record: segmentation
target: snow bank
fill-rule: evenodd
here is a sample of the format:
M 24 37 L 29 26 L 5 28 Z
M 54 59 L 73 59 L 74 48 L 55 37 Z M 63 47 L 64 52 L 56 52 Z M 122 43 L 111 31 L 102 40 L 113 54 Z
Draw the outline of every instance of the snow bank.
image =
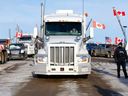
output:
M 113 88 L 117 91 L 124 96 L 128 96 L 128 79 L 125 79 L 124 76 L 122 69 L 121 72 L 121 78 L 117 78 L 117 68 L 116 63 L 104 63 L 100 62 L 102 63 L 98 62 L 92 62 L 92 67 L 93 71 L 101 75 L 102 78 L 107 81 L 107 83 L 111 85 L 112 87 Z M 127 69 L 128 71 L 128 68 Z

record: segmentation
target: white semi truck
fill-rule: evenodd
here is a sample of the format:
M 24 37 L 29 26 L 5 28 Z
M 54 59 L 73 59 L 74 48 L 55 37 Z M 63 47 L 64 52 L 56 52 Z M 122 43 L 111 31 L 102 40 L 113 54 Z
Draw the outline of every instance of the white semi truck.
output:
M 35 37 L 34 39 L 33 35 L 29 34 L 23 34 L 22 37 L 18 38 L 18 42 L 20 43 L 24 43 L 24 44 L 26 48 L 27 55 L 30 56 L 34 55 L 36 53 L 35 46 Z
M 44 48 L 39 50 L 38 51 L 38 52 L 34 58 L 33 70 L 32 75 L 33 73 L 33 76 L 40 74 L 38 75 L 87 75 L 91 73 L 91 58 L 86 48 L 86 43 L 87 39 L 92 38 L 93 36 L 92 28 L 90 34 L 87 38 L 85 37 L 86 31 L 86 17 L 81 15 L 75 14 L 74 14 L 72 10 L 59 10 L 54 14 L 44 16 L 43 25 L 44 23 L 43 29 L 42 27 L 43 34 Z

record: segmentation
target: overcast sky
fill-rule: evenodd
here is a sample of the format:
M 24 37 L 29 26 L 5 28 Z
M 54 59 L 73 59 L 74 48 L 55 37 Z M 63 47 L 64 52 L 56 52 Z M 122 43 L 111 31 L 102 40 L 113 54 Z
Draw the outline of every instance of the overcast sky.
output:
M 9 34 L 8 30 L 11 29 L 11 33 L 12 37 L 15 35 L 16 29 L 16 25 L 19 24 L 20 28 L 25 32 L 29 33 L 33 33 L 33 27 L 37 24 L 39 27 L 40 25 L 40 3 L 44 1 L 42 0 L 1 0 L 0 7 L 0 38 L 7 38 L 9 37 L 8 32 Z M 118 10 L 127 12 L 125 17 L 120 17 L 122 25 L 128 25 L 128 5 L 128 0 L 85 0 L 85 11 L 88 13 L 87 22 L 92 18 L 92 19 L 97 21 L 98 22 L 106 25 L 106 29 L 105 30 L 95 29 L 94 36 L 95 36 L 93 40 L 91 41 L 98 42 L 103 42 L 105 41 L 105 37 L 107 36 L 112 38 L 114 43 L 114 39 L 117 35 L 117 37 L 123 38 L 123 36 L 119 25 L 117 21 L 116 17 L 113 16 L 112 8 L 113 6 L 117 8 Z M 46 14 L 52 13 L 59 9 L 71 9 L 75 11 L 75 13 L 81 13 L 82 11 L 82 0 L 47 0 L 46 5 Z M 128 30 L 126 30 L 127 32 L 128 34 Z

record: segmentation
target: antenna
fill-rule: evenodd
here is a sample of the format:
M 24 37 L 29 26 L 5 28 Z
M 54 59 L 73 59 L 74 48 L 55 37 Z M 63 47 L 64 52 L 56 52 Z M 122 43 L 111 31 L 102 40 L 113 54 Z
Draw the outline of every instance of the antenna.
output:
M 11 35 L 11 29 L 9 29 L 9 36 L 10 42 L 12 40 Z
M 11 40 L 11 29 L 9 29 L 9 37 Z

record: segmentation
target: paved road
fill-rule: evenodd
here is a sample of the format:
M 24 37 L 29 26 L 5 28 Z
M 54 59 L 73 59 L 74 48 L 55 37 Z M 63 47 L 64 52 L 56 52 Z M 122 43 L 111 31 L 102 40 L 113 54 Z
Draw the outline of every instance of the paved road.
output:
M 31 67 L 29 67 L 29 64 L 33 63 L 32 62 L 31 60 L 27 61 L 18 60 L 14 61 L 10 61 L 7 63 L 3 65 L 5 66 L 1 65 L 0 66 L 2 70 L 4 66 L 5 68 L 5 70 L 0 71 L 0 96 L 14 96 L 14 94 L 28 82 L 29 82 L 32 77 L 31 76 L 31 72 L 30 74 L 31 70 Z
M 120 94 L 118 93 L 113 90 L 112 90 L 110 86 L 106 84 L 107 83 L 99 78 L 101 77 L 95 76 L 97 75 L 93 73 L 88 79 L 84 78 L 65 78 L 67 79 L 62 78 L 64 79 L 60 78 L 62 79 L 54 78 L 45 79 L 43 78 L 33 79 L 22 89 L 14 96 L 111 96 L 116 94 L 117 96 Z
M 32 63 L 32 59 L 28 59 L 25 61 L 19 61 L 21 60 L 16 61 L 12 61 L 9 63 L 15 63 L 16 65 L 16 66 L 5 70 L 1 72 L 0 73 L 0 96 L 121 96 L 121 95 L 112 89 L 111 86 L 106 84 L 106 81 L 102 80 L 96 73 L 94 70 L 91 75 L 87 78 L 66 78 L 60 77 L 62 78 L 33 78 L 31 75 L 31 67 L 28 65 Z M 99 59 L 94 58 L 92 61 L 96 61 Z M 101 63 L 101 58 L 100 61 Z M 104 59 L 103 60 L 104 62 Z

